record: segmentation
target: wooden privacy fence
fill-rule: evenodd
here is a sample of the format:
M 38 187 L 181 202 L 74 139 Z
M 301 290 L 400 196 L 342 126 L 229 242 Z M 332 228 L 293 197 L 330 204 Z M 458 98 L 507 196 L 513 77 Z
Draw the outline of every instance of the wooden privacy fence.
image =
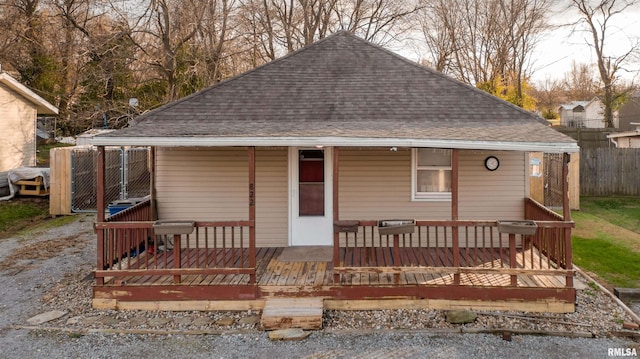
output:
M 593 196 L 616 195 L 640 195 L 640 149 L 636 148 L 583 148 L 581 151 L 580 175 L 581 189 L 581 195 Z

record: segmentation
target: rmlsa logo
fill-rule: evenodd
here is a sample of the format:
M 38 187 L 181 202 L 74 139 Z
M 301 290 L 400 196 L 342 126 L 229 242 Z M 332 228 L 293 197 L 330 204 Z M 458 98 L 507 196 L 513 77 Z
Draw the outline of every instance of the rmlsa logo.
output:
M 608 356 L 612 357 L 637 357 L 637 352 L 636 348 L 608 348 Z

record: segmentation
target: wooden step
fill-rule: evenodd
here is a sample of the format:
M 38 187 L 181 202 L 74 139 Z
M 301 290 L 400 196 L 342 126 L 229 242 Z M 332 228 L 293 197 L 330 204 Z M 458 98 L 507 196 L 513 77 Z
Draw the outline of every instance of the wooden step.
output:
M 261 323 L 265 330 L 285 329 L 290 328 L 313 329 L 322 329 L 323 303 L 323 298 L 313 298 L 267 298 L 264 307 L 262 314 Z

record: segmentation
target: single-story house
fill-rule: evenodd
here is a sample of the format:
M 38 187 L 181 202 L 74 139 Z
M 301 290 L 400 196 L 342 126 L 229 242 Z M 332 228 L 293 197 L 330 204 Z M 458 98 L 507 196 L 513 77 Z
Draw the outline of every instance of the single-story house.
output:
M 0 172 L 20 167 L 36 166 L 36 123 L 38 115 L 58 115 L 58 109 L 5 72 L 0 71 Z
M 92 137 L 91 143 L 98 147 L 98 208 L 105 208 L 105 146 L 145 146 L 150 148 L 151 199 L 108 217 L 99 209 L 96 222 L 98 257 L 93 305 L 108 308 L 258 308 L 271 297 L 320 297 L 331 308 L 367 308 L 412 305 L 445 308 L 460 307 L 507 308 L 535 311 L 573 312 L 575 301 L 570 235 L 573 225 L 566 198 L 563 215 L 558 215 L 529 198 L 529 152 L 572 153 L 580 151 L 575 140 L 550 128 L 545 120 L 516 106 L 408 60 L 346 32 L 339 32 L 293 53 L 140 116 L 127 128 Z M 564 165 L 565 199 L 567 169 Z
M 615 146 L 617 148 L 640 148 L 640 123 L 632 122 L 629 125 L 636 126 L 635 130 L 626 131 L 618 132 L 607 135 L 610 140 Z

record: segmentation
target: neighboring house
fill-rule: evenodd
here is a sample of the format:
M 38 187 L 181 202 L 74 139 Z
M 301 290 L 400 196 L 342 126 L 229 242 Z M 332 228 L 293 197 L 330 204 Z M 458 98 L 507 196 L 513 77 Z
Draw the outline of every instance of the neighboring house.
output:
M 533 151 L 568 154 L 580 151 L 575 141 L 551 128 L 543 119 L 511 104 L 417 64 L 343 31 L 284 57 L 142 115 L 128 128 L 95 136 L 90 142 L 98 147 L 98 208 L 105 208 L 105 146 L 150 146 L 151 199 L 107 218 L 100 209 L 96 223 L 98 260 L 93 305 L 108 308 L 193 308 L 259 308 L 272 297 L 321 297 L 335 309 L 345 300 L 359 308 L 411 305 L 436 308 L 455 307 L 511 308 L 516 310 L 565 312 L 574 310 L 575 296 L 571 258 L 571 221 L 567 202 L 564 206 L 564 218 L 529 199 L 529 153 Z
M 633 122 L 629 125 L 636 126 L 635 130 L 619 132 L 614 133 L 607 136 L 616 148 L 640 148 L 640 123 Z
M 573 101 L 568 104 L 562 104 L 559 108 L 558 112 L 560 117 L 560 126 L 579 128 L 605 128 L 604 117 L 604 104 L 598 97 L 594 97 L 591 101 Z M 614 114 L 614 127 L 618 127 L 618 122 L 617 114 Z
M 58 115 L 58 109 L 10 76 L 6 73 L 0 71 L 0 171 L 6 171 L 14 168 L 36 166 L 36 121 L 38 115 Z
M 618 110 L 619 118 L 619 129 L 622 131 L 632 131 L 637 127 L 632 123 L 640 123 L 640 91 L 638 91 L 629 95 L 628 101 Z
M 558 113 L 560 117 L 560 125 L 567 127 L 583 127 L 585 117 L 585 107 L 589 101 L 573 101 L 568 104 L 561 104 L 558 110 Z

